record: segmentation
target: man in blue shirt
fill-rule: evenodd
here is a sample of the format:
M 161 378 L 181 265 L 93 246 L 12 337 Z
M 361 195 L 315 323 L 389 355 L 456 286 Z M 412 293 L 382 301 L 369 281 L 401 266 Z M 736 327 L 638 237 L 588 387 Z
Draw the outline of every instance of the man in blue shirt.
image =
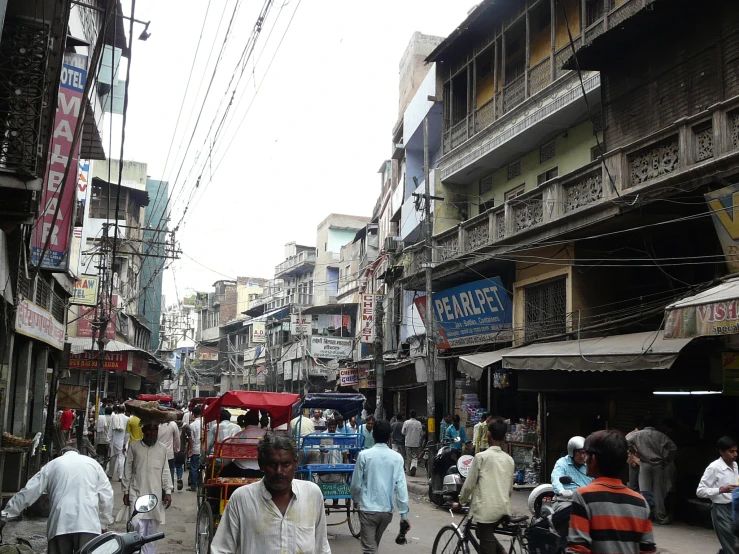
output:
M 369 415 L 366 420 L 365 423 L 360 426 L 360 431 L 364 438 L 364 442 L 363 445 L 365 449 L 370 448 L 375 445 L 375 441 L 373 437 L 373 427 L 375 423 L 375 419 L 373 415 Z
M 553 469 L 551 477 L 551 484 L 556 494 L 563 494 L 567 491 L 571 491 L 589 485 L 594 479 L 587 475 L 587 469 L 585 464 L 587 457 L 586 453 L 584 449 L 585 439 L 579 436 L 574 436 L 568 442 L 567 447 L 568 455 L 561 458 L 557 461 Z M 572 478 L 572 483 L 565 485 L 561 484 L 559 480 L 563 476 L 568 476 Z
M 460 423 L 460 416 L 456 414 L 453 417 L 452 424 L 447 428 L 445 438 L 451 441 L 450 447 L 461 452 L 464 445 L 467 441 L 466 433 L 464 427 Z M 459 438 L 459 440 L 455 439 Z
M 355 467 L 351 483 L 351 497 L 359 512 L 361 528 L 360 540 L 363 554 L 372 554 L 376 552 L 383 534 L 391 521 L 394 510 L 393 497 L 395 496 L 398 510 L 402 520 L 408 520 L 408 494 L 404 469 L 404 461 L 402 456 L 388 447 L 391 434 L 391 427 L 388 421 L 380 420 L 374 423 L 373 429 L 374 447 L 360 452 Z

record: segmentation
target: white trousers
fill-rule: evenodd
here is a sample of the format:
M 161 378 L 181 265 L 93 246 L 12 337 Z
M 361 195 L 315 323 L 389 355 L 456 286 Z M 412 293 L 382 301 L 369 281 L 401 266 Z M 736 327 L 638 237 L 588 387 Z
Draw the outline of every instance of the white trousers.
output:
M 137 519 L 139 518 L 133 520 L 133 524 L 136 531 L 143 537 L 145 537 L 157 533 L 160 524 L 158 520 L 144 519 Z M 144 545 L 140 550 L 140 554 L 155 554 L 158 541 L 154 541 Z
M 123 451 L 125 435 L 125 431 L 113 431 L 111 443 L 111 457 L 109 471 L 110 478 L 115 478 L 117 474 L 119 480 L 122 480 L 125 464 L 125 458 Z

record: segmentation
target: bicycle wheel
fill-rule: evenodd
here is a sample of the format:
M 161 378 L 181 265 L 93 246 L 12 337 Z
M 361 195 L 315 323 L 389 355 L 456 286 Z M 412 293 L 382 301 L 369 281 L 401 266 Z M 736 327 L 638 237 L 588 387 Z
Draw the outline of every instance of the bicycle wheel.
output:
M 521 534 L 517 534 L 511 537 L 510 546 L 508 550 L 508 554 L 528 554 L 528 549 Z
M 201 505 L 198 511 L 196 523 L 196 554 L 208 554 L 210 550 L 210 546 L 214 535 L 214 522 L 213 513 L 210 504 L 205 500 Z
M 347 516 L 349 529 L 353 537 L 358 538 L 360 537 L 361 525 L 360 523 L 358 510 L 356 508 L 353 501 L 347 506 Z
M 452 525 L 448 525 L 441 528 L 434 541 L 432 550 L 432 554 L 468 554 L 467 544 L 460 538 L 456 529 Z

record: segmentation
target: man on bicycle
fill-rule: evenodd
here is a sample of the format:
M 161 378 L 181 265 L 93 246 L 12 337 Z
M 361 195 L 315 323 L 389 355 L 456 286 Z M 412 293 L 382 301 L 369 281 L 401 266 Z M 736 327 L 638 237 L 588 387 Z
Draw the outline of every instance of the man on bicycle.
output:
M 481 554 L 505 554 L 505 550 L 494 534 L 500 520 L 511 513 L 510 497 L 513 489 L 513 477 L 515 466 L 513 458 L 501 450 L 501 445 L 507 433 L 507 425 L 503 419 L 495 418 L 488 425 L 488 448 L 474 457 L 469 473 L 460 493 L 460 504 L 470 503 L 470 515 L 477 525 L 477 536 L 480 542 Z

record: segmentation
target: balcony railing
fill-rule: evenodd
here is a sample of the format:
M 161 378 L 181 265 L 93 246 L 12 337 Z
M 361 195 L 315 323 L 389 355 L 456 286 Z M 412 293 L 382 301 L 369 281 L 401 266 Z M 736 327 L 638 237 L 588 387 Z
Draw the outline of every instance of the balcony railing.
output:
M 316 261 L 316 253 L 313 251 L 303 251 L 279 264 L 275 268 L 275 278 L 282 274 L 299 266 L 306 264 L 310 264 L 314 265 Z
M 644 197 L 662 187 L 675 189 L 672 184 L 686 178 L 686 174 L 708 174 L 739 163 L 739 96 L 712 107 L 712 112 L 705 112 L 683 119 L 660 131 L 633 143 L 606 153 L 604 163 L 596 161 L 568 174 L 550 180 L 513 200 L 485 212 L 433 237 L 434 262 L 441 264 L 480 249 L 512 243 L 521 235 L 580 216 L 583 211 L 596 210 L 618 200 L 618 196 L 628 195 L 632 199 L 637 194 Z M 418 273 L 423 250 L 412 256 L 406 275 Z

